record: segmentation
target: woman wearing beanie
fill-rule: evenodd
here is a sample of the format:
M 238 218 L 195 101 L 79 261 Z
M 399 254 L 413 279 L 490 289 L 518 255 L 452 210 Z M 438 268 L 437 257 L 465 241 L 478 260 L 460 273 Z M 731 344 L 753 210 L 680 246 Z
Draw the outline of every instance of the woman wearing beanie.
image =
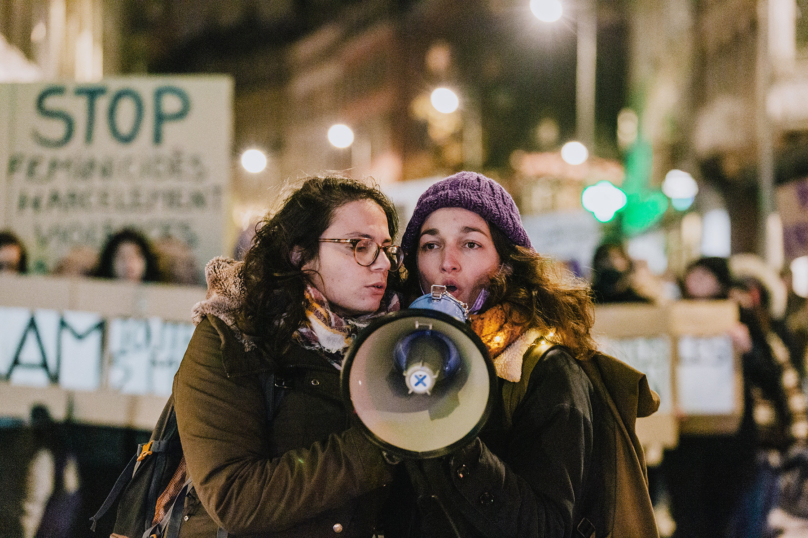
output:
M 533 251 L 514 200 L 498 183 L 478 173 L 460 172 L 433 185 L 420 198 L 402 240 L 410 299 L 431 289 L 431 285 L 444 285 L 454 297 L 470 306 L 470 324 L 487 347 L 498 377 L 499 396 L 495 409 L 477 439 L 445 458 L 406 462 L 399 478 L 404 485 L 393 488 L 392 509 L 397 515 L 385 525 L 385 537 L 527 537 L 658 536 L 645 480 L 643 451 L 629 443 L 614 445 L 619 420 L 605 406 L 599 391 L 604 390 L 603 380 L 590 381 L 591 369 L 602 368 L 590 331 L 595 315 L 587 286 L 559 265 Z M 610 370 L 625 388 L 615 399 L 616 408 L 636 418 L 655 411 L 659 398 L 650 391 L 643 375 L 610 358 Z M 613 470 L 617 468 L 628 477 L 618 484 Z M 615 514 L 618 499 L 629 511 Z M 615 447 L 625 452 L 615 457 Z

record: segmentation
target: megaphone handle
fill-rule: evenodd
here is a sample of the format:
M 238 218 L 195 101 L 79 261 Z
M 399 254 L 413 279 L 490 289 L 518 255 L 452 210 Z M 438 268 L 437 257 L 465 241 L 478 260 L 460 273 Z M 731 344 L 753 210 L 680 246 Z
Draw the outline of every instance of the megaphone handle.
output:
M 405 459 L 404 464 L 411 481 L 414 489 L 419 500 L 428 500 L 435 503 L 439 506 L 451 528 L 456 538 L 463 538 L 452 517 L 440 497 L 432 489 L 425 473 L 421 467 L 422 463 L 430 460 L 419 460 Z M 420 502 L 415 504 L 420 506 Z

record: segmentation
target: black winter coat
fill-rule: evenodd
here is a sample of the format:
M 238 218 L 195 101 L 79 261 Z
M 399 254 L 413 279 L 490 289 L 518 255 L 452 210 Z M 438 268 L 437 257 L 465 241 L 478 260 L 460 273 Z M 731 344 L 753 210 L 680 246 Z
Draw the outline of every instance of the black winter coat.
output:
M 587 479 L 593 471 L 593 387 L 580 365 L 564 350 L 560 348 L 548 352 L 532 371 L 527 392 L 513 415 L 513 426 L 508 426 L 501 395 L 503 386 L 511 381 L 500 379 L 498 403 L 481 434 L 468 446 L 447 457 L 407 463 L 400 469 L 389 505 L 384 532 L 385 538 L 443 537 L 486 538 L 570 537 L 577 522 L 576 503 L 581 500 Z

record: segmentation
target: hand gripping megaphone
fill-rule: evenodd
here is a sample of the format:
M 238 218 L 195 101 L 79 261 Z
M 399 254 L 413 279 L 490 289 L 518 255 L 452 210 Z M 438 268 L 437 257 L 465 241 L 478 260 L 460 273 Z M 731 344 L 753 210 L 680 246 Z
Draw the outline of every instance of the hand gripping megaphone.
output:
M 404 458 L 422 459 L 443 456 L 470 442 L 484 425 L 493 405 L 497 382 L 496 373 L 485 346 L 479 338 L 465 323 L 467 309 L 441 286 L 433 286 L 432 292 L 416 300 L 409 309 L 384 316 L 374 321 L 359 334 L 346 355 L 341 376 L 342 399 L 355 410 L 360 428 L 373 442 L 389 453 Z

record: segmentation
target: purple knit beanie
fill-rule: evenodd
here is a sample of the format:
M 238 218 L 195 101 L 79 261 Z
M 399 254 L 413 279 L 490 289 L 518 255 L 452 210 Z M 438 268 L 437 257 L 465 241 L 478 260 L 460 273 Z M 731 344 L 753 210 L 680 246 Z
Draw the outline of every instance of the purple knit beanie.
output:
M 523 227 L 518 209 L 512 197 L 499 183 L 479 173 L 464 171 L 448 177 L 430 186 L 420 197 L 402 239 L 402 247 L 407 254 L 412 253 L 417 246 L 422 225 L 431 213 L 442 208 L 463 208 L 478 214 L 490 224 L 496 226 L 514 244 L 533 249 L 528 236 Z

